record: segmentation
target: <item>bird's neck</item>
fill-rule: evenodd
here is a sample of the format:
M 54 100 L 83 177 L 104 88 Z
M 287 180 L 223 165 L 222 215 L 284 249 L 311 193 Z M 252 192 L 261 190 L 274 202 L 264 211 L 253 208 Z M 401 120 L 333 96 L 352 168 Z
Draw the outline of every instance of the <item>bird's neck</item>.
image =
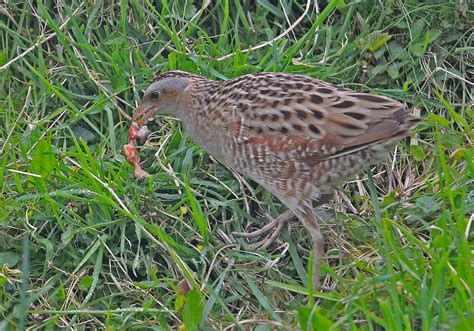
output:
M 207 114 L 215 101 L 217 95 L 218 95 L 221 82 L 208 79 L 200 76 L 196 76 L 197 79 L 193 81 L 187 89 L 188 98 L 184 100 L 176 115 L 185 125 L 191 124 L 191 126 L 196 126 Z
M 201 146 L 207 146 L 211 147 L 215 145 L 214 141 L 217 134 L 216 121 L 213 119 L 216 111 L 219 111 L 214 105 L 222 83 L 218 81 L 204 79 L 198 83 L 200 84 L 193 84 L 190 88 L 189 93 L 190 97 L 183 105 L 177 115 L 177 116 L 183 123 L 192 140 L 197 144 Z M 212 155 L 214 154 L 212 150 L 204 149 Z

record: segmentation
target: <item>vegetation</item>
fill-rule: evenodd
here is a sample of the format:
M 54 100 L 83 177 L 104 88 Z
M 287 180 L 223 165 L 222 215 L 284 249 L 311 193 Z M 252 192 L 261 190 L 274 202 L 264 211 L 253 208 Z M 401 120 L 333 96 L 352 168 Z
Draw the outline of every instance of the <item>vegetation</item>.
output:
M 473 330 L 473 303 L 474 275 L 472 263 L 474 206 L 473 15 L 473 8 L 469 1 L 442 0 L 332 1 L 282 0 L 153 1 L 149 0 L 39 1 L 7 1 L 0 5 L 0 268 L 0 329 L 71 327 L 75 329 L 217 329 L 418 330 Z M 188 138 L 181 125 L 171 118 L 160 118 L 151 126 L 153 133 L 140 149 L 144 169 L 153 176 L 142 182 L 133 179 L 133 168 L 125 162 L 122 149 L 128 138 L 129 118 L 154 74 L 173 69 L 195 72 L 214 79 L 227 79 L 247 73 L 278 71 L 305 74 L 357 90 L 384 95 L 406 102 L 410 110 L 424 117 L 414 136 L 398 146 L 391 159 L 340 188 L 333 202 L 321 210 L 328 251 L 323 266 L 324 284 L 333 287 L 332 292 L 307 293 L 307 274 L 311 245 L 308 233 L 297 223 L 267 250 L 254 250 L 246 240 L 232 238 L 232 231 L 259 229 L 265 222 L 264 213 L 275 216 L 285 208 L 266 191 L 216 163 Z

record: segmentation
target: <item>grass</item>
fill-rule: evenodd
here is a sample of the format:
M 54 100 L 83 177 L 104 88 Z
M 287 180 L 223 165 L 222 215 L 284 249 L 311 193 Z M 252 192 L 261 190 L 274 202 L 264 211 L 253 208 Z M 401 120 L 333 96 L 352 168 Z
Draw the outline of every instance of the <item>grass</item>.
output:
M 307 1 L 299 0 L 253 1 L 42 1 L 10 1 L 0 5 L 0 82 L 0 267 L 0 329 L 69 327 L 75 329 L 202 329 L 435 330 L 464 330 L 473 329 L 473 285 L 474 153 L 473 70 L 473 8 L 465 1 Z M 133 179 L 133 169 L 126 163 L 121 149 L 128 137 L 129 116 L 154 74 L 173 69 L 195 72 L 214 79 L 226 79 L 260 71 L 280 71 L 305 74 L 358 90 L 390 96 L 407 103 L 411 111 L 424 116 L 413 137 L 398 145 L 392 159 L 364 173 L 338 190 L 334 202 L 326 207 L 323 229 L 327 240 L 327 254 L 323 265 L 324 282 L 335 289 L 308 297 L 307 276 L 310 237 L 299 224 L 267 250 L 254 251 L 246 241 L 233 238 L 231 232 L 258 228 L 265 223 L 263 213 L 277 214 L 285 209 L 268 192 L 222 167 L 190 141 L 180 124 L 170 118 L 160 118 L 153 126 L 153 133 L 140 151 L 146 170 L 153 176 L 143 183 Z

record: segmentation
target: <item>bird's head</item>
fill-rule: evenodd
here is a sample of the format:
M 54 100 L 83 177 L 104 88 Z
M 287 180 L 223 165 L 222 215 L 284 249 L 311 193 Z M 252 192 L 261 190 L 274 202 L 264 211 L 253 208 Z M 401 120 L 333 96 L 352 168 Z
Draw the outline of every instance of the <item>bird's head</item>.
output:
M 175 116 L 187 106 L 187 102 L 189 102 L 191 81 L 194 75 L 179 71 L 169 71 L 157 77 L 147 89 L 138 107 L 133 115 L 133 121 L 137 122 L 140 126 L 144 124 L 146 120 L 160 114 L 166 114 Z

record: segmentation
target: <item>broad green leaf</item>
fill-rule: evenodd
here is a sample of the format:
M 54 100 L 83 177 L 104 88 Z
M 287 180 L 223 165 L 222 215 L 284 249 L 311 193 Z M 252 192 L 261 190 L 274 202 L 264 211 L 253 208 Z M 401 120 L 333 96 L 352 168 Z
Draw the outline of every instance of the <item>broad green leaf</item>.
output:
M 385 65 L 379 64 L 377 65 L 373 68 L 371 72 L 373 76 L 375 76 L 385 71 L 388 68 Z
M 203 305 L 201 301 L 201 297 L 198 291 L 192 290 L 188 292 L 186 297 L 186 301 L 184 306 L 182 319 L 187 331 L 195 331 L 199 330 L 199 325 L 202 319 Z
M 177 295 L 175 298 L 175 310 L 178 311 L 183 308 L 183 307 L 185 303 L 186 297 L 183 295 Z
M 112 86 L 114 90 L 115 91 L 117 92 L 121 91 L 127 87 L 128 83 L 127 79 L 121 74 L 116 74 L 115 76 L 111 77 Z
M 1 253 L 0 254 L 0 268 L 6 264 L 11 268 L 15 266 L 18 262 L 20 258 L 19 254 L 18 254 L 14 252 L 3 252 Z
M 436 40 L 438 39 L 441 34 L 441 31 L 438 29 L 433 29 L 428 31 L 429 39 L 429 43 L 431 43 Z
M 397 79 L 399 77 L 399 73 L 398 66 L 396 64 L 392 63 L 392 64 L 388 66 L 387 71 L 389 75 L 392 79 Z
M 321 313 L 321 308 L 317 307 L 315 311 L 309 307 L 302 307 L 298 312 L 298 319 L 300 323 L 300 330 L 323 331 L 331 329 L 334 323 L 326 317 Z
M 94 278 L 93 280 L 93 276 L 89 275 L 85 275 L 81 280 L 80 285 L 79 283 L 79 288 L 84 291 L 87 291 L 92 285 Z
M 425 213 L 430 213 L 435 211 L 439 209 L 439 207 L 437 203 L 432 196 L 423 196 L 416 199 L 416 203 L 417 207 L 421 208 Z
M 390 54 L 391 59 L 403 60 L 407 60 L 408 58 L 408 54 L 406 50 L 397 43 L 392 41 L 388 44 L 388 47 Z
M 185 14 L 184 15 L 186 19 L 190 19 L 196 14 L 197 10 L 195 5 L 190 1 L 189 1 L 187 2 L 186 3 L 185 10 Z
M 374 52 L 378 50 L 391 39 L 391 35 L 387 34 L 388 33 L 383 33 L 379 31 L 374 31 L 368 38 L 368 42 L 367 47 L 369 51 Z
M 32 153 L 32 159 L 28 170 L 32 173 L 40 175 L 45 180 L 49 177 L 56 164 L 56 157 L 52 150 L 52 147 L 50 143 L 43 139 L 39 140 Z
M 348 6 L 347 5 L 344 0 L 340 0 L 338 1 L 337 2 L 337 9 L 340 10 L 346 10 L 344 9 Z
M 437 248 L 448 247 L 451 245 L 452 241 L 452 239 L 448 236 L 444 235 L 440 234 L 442 235 L 435 235 L 432 241 L 432 247 Z
M 54 296 L 56 299 L 62 303 L 67 297 L 67 294 L 64 288 L 63 284 L 60 284 L 56 291 L 54 292 Z
M 421 147 L 417 145 L 411 145 L 410 148 L 410 152 L 414 159 L 418 161 L 421 161 L 425 159 L 425 153 Z
M 420 19 L 416 21 L 415 22 L 411 28 L 413 41 L 414 40 L 422 36 L 422 33 L 425 26 L 425 22 L 424 19 Z
M 447 119 L 439 115 L 432 113 L 430 114 L 428 114 L 427 117 L 428 121 L 432 123 L 437 123 L 442 126 L 447 128 L 450 125 L 450 121 Z
M 425 52 L 425 43 L 423 42 L 419 42 L 412 44 L 409 48 L 412 54 L 419 57 L 420 56 L 422 56 Z

